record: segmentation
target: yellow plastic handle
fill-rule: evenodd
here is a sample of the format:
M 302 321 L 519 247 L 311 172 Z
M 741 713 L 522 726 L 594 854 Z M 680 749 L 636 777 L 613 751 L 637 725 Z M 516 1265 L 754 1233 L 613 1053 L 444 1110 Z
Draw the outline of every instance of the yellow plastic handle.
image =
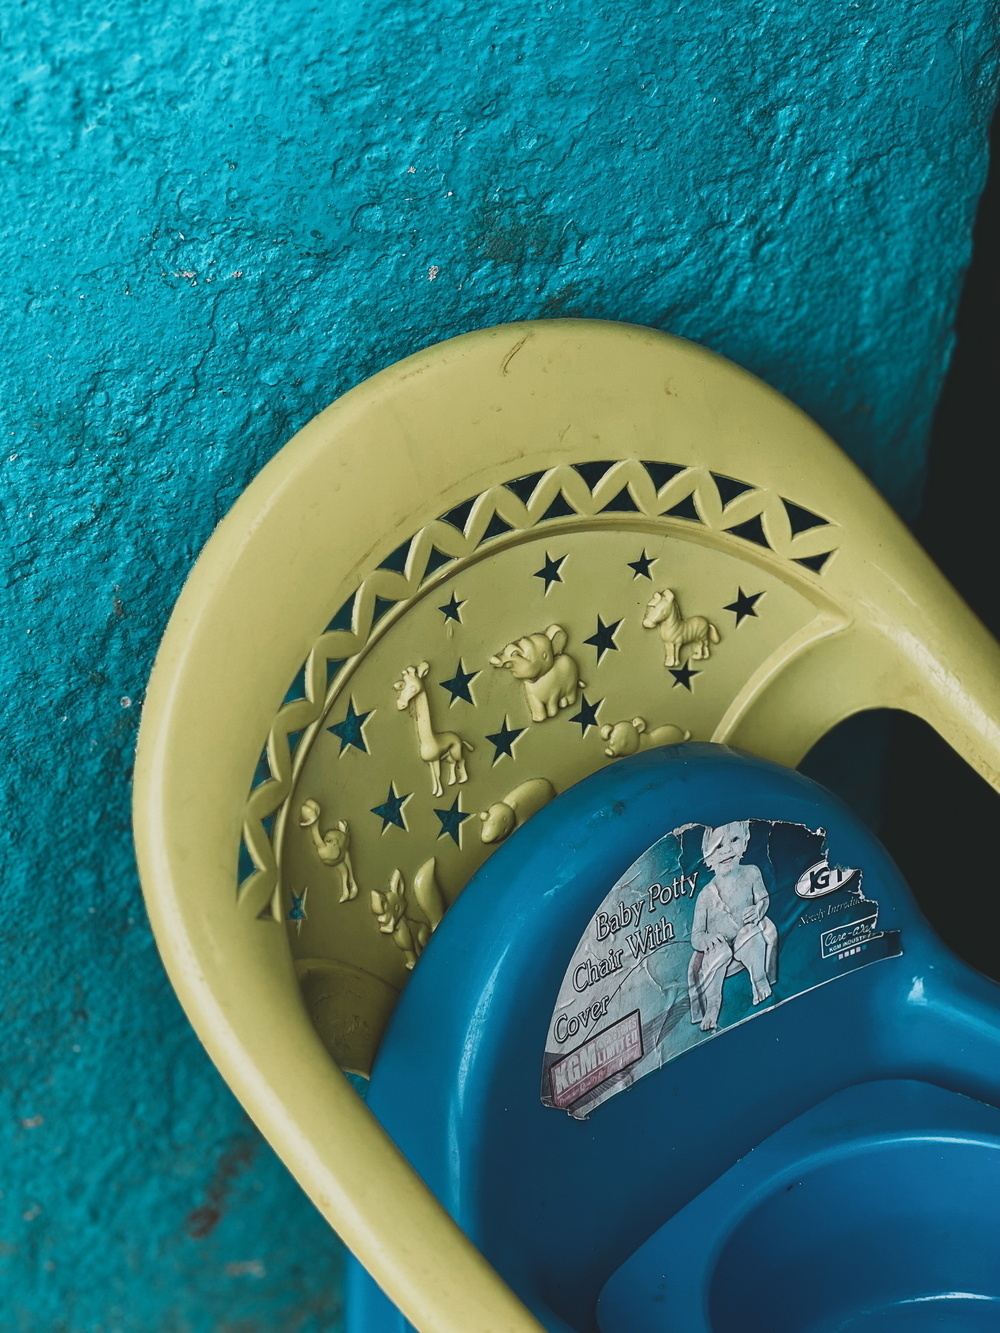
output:
M 150 685 L 147 708 L 158 724 L 146 727 L 136 775 L 135 818 L 141 877 L 159 890 L 147 896 L 153 927 L 174 987 L 214 1062 L 266 1137 L 322 1213 L 420 1333 L 540 1333 L 541 1327 L 480 1254 L 412 1169 L 327 1054 L 306 1014 L 281 926 L 242 918 L 232 910 L 235 881 L 233 850 L 237 844 L 245 770 L 233 761 L 235 747 L 220 744 L 213 753 L 192 741 L 200 724 L 218 739 L 212 716 L 238 731 L 240 718 L 231 714 L 226 670 L 211 673 L 215 689 L 172 657 L 176 636 L 166 645 Z M 204 791 L 220 793 L 220 800 L 205 802 Z M 173 812 L 165 827 L 163 811 Z

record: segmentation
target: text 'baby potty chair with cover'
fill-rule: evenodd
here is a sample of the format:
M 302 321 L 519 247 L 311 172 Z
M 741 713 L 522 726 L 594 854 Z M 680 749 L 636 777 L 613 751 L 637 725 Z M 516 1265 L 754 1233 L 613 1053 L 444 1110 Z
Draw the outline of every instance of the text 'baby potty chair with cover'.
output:
M 830 727 L 862 709 L 898 707 L 922 716 L 995 787 L 1000 773 L 1000 652 L 865 479 L 803 414 L 757 380 L 697 346 L 647 330 L 580 320 L 493 328 L 428 350 L 362 384 L 310 424 L 264 470 L 216 531 L 178 603 L 150 684 L 136 773 L 136 842 L 154 929 L 174 984 L 210 1053 L 265 1135 L 351 1248 L 348 1333 L 814 1333 L 1000 1329 L 1000 989 L 949 954 L 922 918 L 886 853 L 844 805 L 792 769 Z M 366 1104 L 340 1071 L 371 1077 Z

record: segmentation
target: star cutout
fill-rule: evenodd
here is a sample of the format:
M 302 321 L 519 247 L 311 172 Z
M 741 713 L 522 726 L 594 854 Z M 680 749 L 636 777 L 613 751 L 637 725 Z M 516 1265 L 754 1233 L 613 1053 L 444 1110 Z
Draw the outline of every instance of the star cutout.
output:
M 532 576 L 545 580 L 545 586 L 544 593 L 548 592 L 552 583 L 563 581 L 561 576 L 560 569 L 567 556 L 562 556 L 554 560 L 546 551 L 544 566 Z
M 457 623 L 461 623 L 460 609 L 466 602 L 457 600 L 455 593 L 453 592 L 450 601 L 438 608 L 444 615 L 446 622 L 453 621 Z
M 732 611 L 736 616 L 736 627 L 747 617 L 756 617 L 757 613 L 755 609 L 756 604 L 764 594 L 763 592 L 755 594 L 746 594 L 739 587 L 737 599 L 723 608 Z
M 657 558 L 648 556 L 644 548 L 642 554 L 636 561 L 630 562 L 626 562 L 628 566 L 634 570 L 633 580 L 640 576 L 651 580 L 650 568 Z
M 526 729 L 515 729 L 509 728 L 507 715 L 505 715 L 502 727 L 497 733 L 487 734 L 485 738 L 495 747 L 495 754 L 492 761 L 494 765 L 502 756 L 513 757 L 512 751 L 514 742 Z
M 593 704 L 589 703 L 584 695 L 581 695 L 580 712 L 571 718 L 570 721 L 579 724 L 581 728 L 581 737 L 585 735 L 589 727 L 597 726 L 597 713 L 604 699 L 600 700 Z
M 670 673 L 674 678 L 674 689 L 679 684 L 683 686 L 690 692 L 692 688 L 691 683 L 692 678 L 698 674 L 701 674 L 700 671 L 693 670 L 686 664 L 676 669 L 670 669 Z
M 447 810 L 435 809 L 434 813 L 440 821 L 441 827 L 438 837 L 450 836 L 456 845 L 460 846 L 460 831 L 462 823 L 470 817 L 470 813 L 462 812 L 459 808 L 460 796 L 456 796 L 451 807 Z
M 390 783 L 389 790 L 386 800 L 382 805 L 372 808 L 371 812 L 382 819 L 382 834 L 390 824 L 407 831 L 407 827 L 402 812 L 402 807 L 410 798 L 410 794 L 399 796 L 396 791 L 394 783 Z
M 349 701 L 347 712 L 343 721 L 326 729 L 339 738 L 341 743 L 339 753 L 342 754 L 349 746 L 353 746 L 363 752 L 368 753 L 367 745 L 363 733 L 365 723 L 375 710 L 363 713 L 357 713 L 352 695 Z
M 458 698 L 471 704 L 474 702 L 471 695 L 470 682 L 481 672 L 477 671 L 468 672 L 464 670 L 462 659 L 460 657 L 454 676 L 448 680 L 440 682 L 441 687 L 449 691 L 451 696 L 449 706 Z
M 604 653 L 608 651 L 619 651 L 618 647 L 614 641 L 614 636 L 622 621 L 621 619 L 606 626 L 598 614 L 597 621 L 597 630 L 594 635 L 584 640 L 585 643 L 593 645 L 597 652 L 597 660 L 599 664 Z
M 305 907 L 306 899 L 308 892 L 307 886 L 301 895 L 292 894 L 292 905 L 286 919 L 295 923 L 297 935 L 301 932 L 302 923 L 308 919 Z

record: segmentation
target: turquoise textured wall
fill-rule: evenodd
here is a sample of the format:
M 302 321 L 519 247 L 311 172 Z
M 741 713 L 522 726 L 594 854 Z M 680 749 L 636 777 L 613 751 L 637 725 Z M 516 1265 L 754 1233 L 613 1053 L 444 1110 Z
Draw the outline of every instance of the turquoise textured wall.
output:
M 572 314 L 635 321 L 692 337 L 742 363 L 790 395 L 848 448 L 904 513 L 912 514 L 985 161 L 985 131 L 995 91 L 997 8 L 980 0 L 671 0 L 664 2 L 413 0 L 408 4 L 134 0 L 9 0 L 0 11 L 3 361 L 2 534 L 5 576 L 3 839 L 0 1325 L 13 1333 L 324 1333 L 339 1328 L 339 1248 L 225 1090 L 191 1035 L 163 977 L 142 907 L 130 851 L 128 781 L 144 683 L 170 607 L 199 548 L 246 482 L 299 425 L 359 379 L 434 340 L 504 320 Z

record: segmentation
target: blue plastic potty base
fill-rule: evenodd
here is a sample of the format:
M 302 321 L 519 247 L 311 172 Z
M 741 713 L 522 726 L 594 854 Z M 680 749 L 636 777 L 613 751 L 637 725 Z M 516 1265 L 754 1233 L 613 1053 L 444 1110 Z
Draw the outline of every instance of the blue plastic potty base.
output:
M 991 1333 L 1000 1328 L 1000 1110 L 924 1083 L 900 1080 L 871 1082 L 836 1094 L 779 1130 L 661 1227 L 607 1282 L 598 1304 L 598 1322 L 602 1333 L 895 1333 L 948 1329 L 958 1333 Z
M 428 944 L 389 1024 L 369 1089 L 368 1104 L 454 1217 L 551 1333 L 1000 1333 L 1000 989 L 952 955 L 929 927 L 883 847 L 842 803 L 799 774 L 717 745 L 691 743 L 654 749 L 609 766 L 559 796 L 512 835 L 469 882 Z M 749 967 L 724 974 L 708 963 L 713 877 L 730 853 L 760 872 L 776 957 L 758 960 L 773 989 L 758 1003 Z M 348 1286 L 348 1333 L 406 1333 L 407 1323 L 355 1264 Z M 564 1012 L 583 1026 L 560 1037 Z

